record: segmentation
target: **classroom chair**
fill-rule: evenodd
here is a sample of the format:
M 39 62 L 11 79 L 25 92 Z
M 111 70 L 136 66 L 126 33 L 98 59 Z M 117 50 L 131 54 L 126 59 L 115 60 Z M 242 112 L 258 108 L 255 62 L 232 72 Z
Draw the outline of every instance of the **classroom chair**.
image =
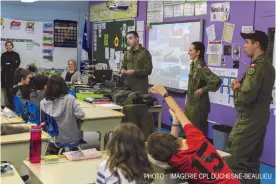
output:
M 14 110 L 18 116 L 23 117 L 24 115 L 24 108 L 20 97 L 18 96 L 14 96 L 13 99 L 14 106 Z
M 53 138 L 53 143 L 54 143 L 56 147 L 60 148 L 59 151 L 58 155 L 60 155 L 61 154 L 63 149 L 65 150 L 67 148 L 78 147 L 79 150 L 81 150 L 81 145 L 87 144 L 87 142 L 83 140 L 81 140 L 78 142 L 72 143 L 68 143 L 64 144 L 58 143 L 55 142 L 55 138 L 58 136 L 58 132 L 59 133 L 57 124 L 54 118 L 46 113 L 45 114 L 46 130 L 49 135 Z M 46 148 L 46 152 L 48 148 L 50 142 L 49 141 Z
M 68 92 L 68 94 L 70 94 L 76 98 L 76 93 L 73 89 L 69 89 Z
M 26 102 L 27 111 L 28 117 L 28 122 L 32 123 L 33 124 L 40 124 L 40 117 L 39 110 L 36 104 L 34 104 L 30 102 Z

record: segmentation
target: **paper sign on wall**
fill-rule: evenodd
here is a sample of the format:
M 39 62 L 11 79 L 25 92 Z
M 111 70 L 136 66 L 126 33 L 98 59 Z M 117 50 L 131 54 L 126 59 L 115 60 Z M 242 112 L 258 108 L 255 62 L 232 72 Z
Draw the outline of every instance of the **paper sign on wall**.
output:
M 145 28 L 144 21 L 137 21 L 137 32 L 140 31 L 144 31 Z
M 222 53 L 222 42 L 220 41 L 211 41 L 209 42 L 208 43 L 208 47 L 207 54 L 217 54 L 221 55 Z
M 193 3 L 185 3 L 184 6 L 184 16 L 194 16 L 195 6 L 195 4 Z
M 105 47 L 105 59 L 110 59 L 109 56 L 109 47 Z
M 253 30 L 253 26 L 242 26 L 242 28 L 241 32 L 244 33 L 251 33 Z
M 224 26 L 222 38 L 223 41 L 231 43 L 232 42 L 233 34 L 235 26 L 236 25 L 229 23 L 224 23 Z
M 206 28 L 206 33 L 209 41 L 212 41 L 216 39 L 216 36 L 215 27 L 213 23 L 212 25 Z
M 213 21 L 225 21 L 229 19 L 230 9 L 230 2 L 226 2 L 222 3 L 217 3 L 211 4 L 210 15 L 210 20 Z
M 221 55 L 215 54 L 209 54 L 208 57 L 208 66 L 221 66 Z

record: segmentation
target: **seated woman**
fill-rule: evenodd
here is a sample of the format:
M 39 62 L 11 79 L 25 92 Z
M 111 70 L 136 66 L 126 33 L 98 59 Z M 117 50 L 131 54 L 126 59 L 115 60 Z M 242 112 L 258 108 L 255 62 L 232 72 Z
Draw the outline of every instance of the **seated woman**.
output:
M 74 60 L 72 59 L 68 61 L 68 72 L 66 73 L 65 80 L 67 82 L 74 83 L 78 81 L 80 77 L 80 72 L 77 71 L 77 62 Z

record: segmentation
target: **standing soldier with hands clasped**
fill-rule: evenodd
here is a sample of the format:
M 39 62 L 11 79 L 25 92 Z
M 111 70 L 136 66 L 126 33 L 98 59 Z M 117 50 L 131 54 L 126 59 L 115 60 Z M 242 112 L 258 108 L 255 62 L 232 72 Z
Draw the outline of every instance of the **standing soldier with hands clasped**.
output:
M 268 42 L 268 37 L 264 32 L 256 30 L 248 34 L 241 33 L 242 38 L 245 39 L 245 43 L 244 48 L 246 55 L 250 57 L 253 61 L 241 80 L 242 81 L 235 80 L 232 82 L 231 87 L 234 92 L 234 102 L 237 112 L 237 116 L 235 124 L 230 134 L 227 145 L 227 150 L 232 156 L 226 161 L 235 174 L 254 174 L 258 177 L 260 165 L 260 158 L 263 152 L 264 140 L 266 132 L 266 128 L 269 121 L 270 111 L 269 111 L 272 98 L 272 94 L 275 78 L 275 70 L 271 62 L 264 54 L 267 48 Z M 260 179 L 247 179 L 247 181 L 244 176 L 240 178 L 241 184 L 260 184 Z

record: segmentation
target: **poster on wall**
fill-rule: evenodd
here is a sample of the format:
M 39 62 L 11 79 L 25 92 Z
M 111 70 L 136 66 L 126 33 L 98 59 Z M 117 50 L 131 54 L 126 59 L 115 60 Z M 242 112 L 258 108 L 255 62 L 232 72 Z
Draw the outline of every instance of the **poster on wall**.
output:
M 77 46 L 77 25 L 78 25 L 76 21 L 60 20 L 54 20 L 54 47 L 63 47 L 76 48 Z
M 222 82 L 220 87 L 218 91 L 214 92 L 209 92 L 210 100 L 211 103 L 214 103 L 229 106 L 234 107 L 234 95 L 233 91 L 230 87 L 232 80 L 236 79 L 238 74 L 238 69 L 233 69 L 219 68 L 209 67 L 210 70 L 218 76 L 220 77 Z
M 149 0 L 147 5 L 148 9 L 147 7 L 147 23 L 154 23 L 163 22 L 164 13 L 163 2 L 164 1 L 159 1 Z
M 211 23 L 213 21 L 225 21 L 229 20 L 230 10 L 230 2 L 225 2 L 223 3 L 215 3 L 211 4 L 210 13 L 210 19 Z
M 1 18 L 1 53 L 6 52 L 5 43 L 8 40 L 13 42 L 14 46 L 14 51 L 18 53 L 20 55 L 21 61 L 20 67 L 24 68 L 33 63 L 35 63 L 38 67 L 41 63 L 42 57 L 42 23 L 40 22 L 19 20 L 6 18 Z
M 43 53 L 43 61 L 46 62 L 53 62 L 53 52 L 54 48 L 53 45 L 54 35 L 54 31 L 53 27 L 54 27 L 53 23 L 43 23 L 43 39 L 42 43 L 43 47 L 42 51 Z

